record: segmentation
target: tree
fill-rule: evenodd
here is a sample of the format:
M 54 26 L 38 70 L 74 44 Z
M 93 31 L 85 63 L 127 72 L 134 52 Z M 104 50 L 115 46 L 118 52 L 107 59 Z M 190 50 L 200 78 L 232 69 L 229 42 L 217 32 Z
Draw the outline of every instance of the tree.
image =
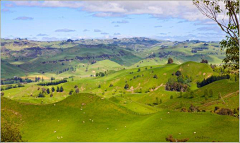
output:
M 76 88 L 75 91 L 77 93 L 79 93 L 79 88 Z
M 55 91 L 59 92 L 60 90 L 58 86 L 57 85 L 57 90 Z
M 202 59 L 203 60 L 199 63 L 208 63 L 208 60 Z
M 226 49 L 226 56 L 223 61 L 226 63 L 225 66 L 229 66 L 236 69 L 239 69 L 239 39 L 238 41 L 239 33 L 239 19 L 238 21 L 239 14 L 239 0 L 228 0 L 224 1 L 214 0 L 211 1 L 207 0 L 193 0 L 193 4 L 198 8 L 201 13 L 210 19 L 217 23 L 221 30 L 227 34 L 226 39 L 223 39 L 220 43 L 222 49 Z M 222 4 L 225 6 L 220 6 Z
M 47 88 L 47 94 L 51 93 L 50 92 L 49 88 Z
M 38 97 L 45 97 L 43 93 L 41 91 L 38 95 Z
M 72 88 L 69 93 L 69 95 L 72 95 L 73 91 L 74 92 Z
M 172 64 L 173 63 L 173 59 L 172 58 L 168 58 L 168 64 Z
M 64 91 L 63 87 L 61 86 L 59 91 L 62 92 Z
M 12 125 L 11 123 L 3 123 L 1 126 L 1 142 L 23 142 L 22 137 L 18 128 L 16 125 Z
M 56 91 L 55 90 L 54 86 L 53 88 L 52 86 L 52 92 Z
M 179 72 L 178 70 L 175 74 L 176 76 L 180 76 L 181 74 L 180 70 Z
M 129 85 L 127 84 L 125 84 L 124 89 L 129 89 Z
M 156 74 L 152 77 L 158 79 L 158 76 Z

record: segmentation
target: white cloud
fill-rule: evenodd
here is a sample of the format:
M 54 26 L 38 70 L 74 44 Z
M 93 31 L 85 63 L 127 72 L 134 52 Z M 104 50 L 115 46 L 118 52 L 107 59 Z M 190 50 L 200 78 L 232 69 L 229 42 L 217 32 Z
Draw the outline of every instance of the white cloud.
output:
M 60 7 L 77 8 L 81 8 L 81 10 L 89 12 L 95 12 L 94 16 L 104 17 L 117 16 L 125 16 L 133 14 L 149 14 L 155 17 L 164 17 L 183 18 L 191 21 L 196 20 L 200 20 L 207 19 L 207 17 L 203 16 L 193 4 L 192 1 L 88 1 L 76 2 L 70 1 L 72 2 L 60 1 L 46 1 L 42 2 L 32 1 L 29 2 L 25 1 L 17 2 L 16 0 L 15 5 L 20 6 L 24 6 L 51 7 Z

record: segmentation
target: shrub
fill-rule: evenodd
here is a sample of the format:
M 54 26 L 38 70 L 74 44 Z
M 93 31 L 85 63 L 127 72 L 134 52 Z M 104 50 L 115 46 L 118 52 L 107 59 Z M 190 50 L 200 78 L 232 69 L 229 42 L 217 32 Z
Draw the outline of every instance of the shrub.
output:
M 79 88 L 76 88 L 75 91 L 77 93 L 79 93 Z
M 179 72 L 178 70 L 175 74 L 176 76 L 180 76 L 181 74 L 180 70 Z
M 226 108 L 222 108 L 216 111 L 216 113 L 220 115 L 233 115 L 233 114 L 232 110 Z
M 38 95 L 38 97 L 45 97 L 43 93 L 41 91 Z
M 173 99 L 173 95 L 172 96 L 171 94 L 170 99 Z
M 4 92 L 1 92 L 1 96 L 4 96 Z
M 181 112 L 187 112 L 187 110 L 184 106 L 181 110 Z
M 190 139 L 187 138 L 183 139 L 176 139 L 172 137 L 174 136 L 170 135 L 167 137 L 166 136 L 166 141 L 173 142 L 186 142 Z
M 72 95 L 74 91 L 72 88 L 69 92 L 69 95 Z
M 98 88 L 101 88 L 101 85 L 99 84 Z
M 158 76 L 156 74 L 152 77 L 158 79 Z
M 53 93 L 52 94 L 51 92 L 50 97 L 53 97 Z
M 109 87 L 113 87 L 113 84 L 110 84 Z
M 129 84 L 125 84 L 124 89 L 129 89 Z
M 199 112 L 199 109 L 193 105 L 191 103 L 191 106 L 189 108 L 189 112 Z
M 221 109 L 217 106 L 215 106 L 214 112 L 215 112 L 219 109 Z

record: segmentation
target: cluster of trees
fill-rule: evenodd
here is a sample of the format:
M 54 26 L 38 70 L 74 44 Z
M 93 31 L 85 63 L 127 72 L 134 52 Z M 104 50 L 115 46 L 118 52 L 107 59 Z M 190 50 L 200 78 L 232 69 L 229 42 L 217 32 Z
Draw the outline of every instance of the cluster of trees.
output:
M 97 76 L 102 77 L 106 75 L 106 70 L 104 74 L 103 72 L 96 73 L 96 77 L 99 77 Z
M 51 89 L 47 88 L 48 89 L 42 88 L 42 90 L 38 95 L 38 97 L 45 97 L 46 94 L 50 94 L 50 97 L 53 97 L 53 92 L 56 92 L 54 91 L 59 92 L 63 92 L 64 90 L 64 88 L 62 86 L 60 87 L 57 86 L 56 90 L 53 86 Z
M 9 84 L 22 83 L 24 82 L 29 83 L 33 82 L 31 79 L 27 78 L 24 79 L 20 77 L 13 77 L 15 78 L 10 78 L 3 80 L 1 80 L 1 85 Z
M 56 85 L 67 82 L 67 81 L 68 80 L 64 79 L 62 80 L 61 80 L 53 82 L 52 81 L 50 82 L 46 82 L 38 83 L 37 85 L 43 86 Z
M 67 71 L 76 71 L 76 68 L 72 67 L 64 69 L 60 71 L 59 71 L 56 73 L 57 75 Z M 64 65 L 64 63 L 61 64 Z
M 176 91 L 183 92 L 187 91 L 188 87 L 188 85 L 182 83 L 176 82 L 170 83 L 172 82 L 167 82 L 166 87 L 165 89 L 169 91 Z
M 208 60 L 202 59 L 203 60 L 199 63 L 208 63 Z
M 198 82 L 197 83 L 197 87 L 202 87 L 215 81 L 221 80 L 224 79 L 229 79 L 230 77 L 231 76 L 227 74 L 227 75 L 216 76 L 212 76 L 208 78 L 203 80 L 204 81 Z
M 19 83 L 15 85 L 8 85 L 5 87 L 1 87 L 1 91 L 8 90 L 13 88 L 24 87 L 24 85 L 20 83 Z

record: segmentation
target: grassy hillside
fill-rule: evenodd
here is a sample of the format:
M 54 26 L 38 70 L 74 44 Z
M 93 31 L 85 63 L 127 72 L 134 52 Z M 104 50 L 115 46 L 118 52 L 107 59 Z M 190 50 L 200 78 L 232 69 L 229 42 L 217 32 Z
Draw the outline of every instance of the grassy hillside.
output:
M 224 116 L 208 113 L 183 113 L 165 110 L 154 114 L 142 115 L 131 111 L 108 100 L 89 94 L 80 94 L 71 96 L 61 102 L 45 105 L 31 105 L 18 103 L 2 97 L 2 119 L 7 120 L 9 114 L 14 113 L 12 116 L 14 120 L 20 124 L 23 135 L 23 139 L 29 141 L 55 141 L 59 142 L 70 141 L 72 142 L 77 141 L 83 142 L 89 141 L 93 142 L 94 141 L 135 141 L 133 142 L 150 141 L 154 142 L 165 141 L 166 137 L 170 134 L 179 139 L 185 138 L 189 138 L 189 141 L 231 141 L 229 142 L 238 141 L 239 132 L 238 127 L 238 119 L 228 116 Z

